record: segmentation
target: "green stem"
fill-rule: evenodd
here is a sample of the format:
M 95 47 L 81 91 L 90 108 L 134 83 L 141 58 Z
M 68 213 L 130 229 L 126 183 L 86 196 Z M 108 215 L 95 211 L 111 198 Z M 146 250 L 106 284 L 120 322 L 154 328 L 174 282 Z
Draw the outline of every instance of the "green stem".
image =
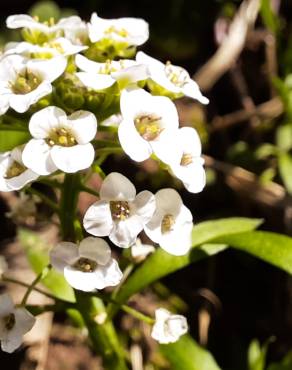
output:
M 56 313 L 59 312 L 63 312 L 67 310 L 67 309 L 74 308 L 74 305 L 67 302 L 58 302 L 54 304 L 36 305 L 26 305 L 26 309 L 34 315 L 39 315 L 46 312 L 52 312 Z
M 123 149 L 120 147 L 107 147 L 105 148 L 101 148 L 96 150 L 96 155 L 101 156 L 99 155 L 110 154 L 118 154 L 123 153 Z
M 50 265 L 46 267 L 40 272 L 29 286 L 26 292 L 23 297 L 22 302 L 21 300 L 21 305 L 25 305 L 29 297 L 29 296 L 33 290 L 36 285 L 45 277 L 51 268 L 51 266 Z

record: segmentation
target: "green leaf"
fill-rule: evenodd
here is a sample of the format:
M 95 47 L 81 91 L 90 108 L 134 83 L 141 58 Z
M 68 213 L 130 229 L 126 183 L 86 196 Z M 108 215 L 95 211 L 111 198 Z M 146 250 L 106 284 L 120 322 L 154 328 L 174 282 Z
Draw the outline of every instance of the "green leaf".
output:
M 290 351 L 284 358 L 280 363 L 273 363 L 269 366 L 267 370 L 291 370 L 292 368 L 292 351 Z
M 182 337 L 181 336 L 180 340 L 174 343 L 159 346 L 160 350 L 170 363 L 172 370 L 220 370 L 220 369 L 213 357 L 211 353 L 199 346 L 189 335 L 186 335 Z
M 18 235 L 19 240 L 24 248 L 27 255 L 28 260 L 34 272 L 38 275 L 49 263 L 49 256 L 48 252 L 51 246 L 43 240 L 34 232 L 24 229 L 20 229 Z M 75 296 L 72 287 L 68 284 L 63 275 L 52 269 L 46 276 L 42 281 L 42 284 L 48 288 L 56 297 L 70 302 L 75 302 Z
M 249 370 L 264 370 L 265 368 L 266 355 L 268 346 L 267 342 L 261 349 L 260 342 L 256 339 L 250 343 L 248 350 L 248 362 Z
M 292 147 L 292 125 L 291 123 L 287 123 L 278 127 L 276 133 L 276 146 L 283 151 L 289 151 Z
M 292 158 L 290 154 L 288 153 L 281 153 L 278 158 L 278 162 L 279 172 L 282 180 L 286 189 L 289 194 L 292 194 L 292 175 L 291 177 L 292 171 Z
M 215 239 L 215 242 L 227 244 L 232 247 L 246 252 L 267 262 L 291 274 L 292 274 L 292 238 L 287 236 L 265 231 L 252 231 L 233 235 L 226 235 Z
M 129 278 L 124 284 L 115 298 L 120 302 L 124 302 L 132 295 L 140 291 L 155 281 L 190 264 L 218 253 L 225 249 L 224 243 L 214 245 L 209 243 L 220 236 L 239 233 L 252 230 L 259 226 L 262 221 L 257 219 L 239 218 L 228 218 L 219 220 L 202 222 L 194 227 L 192 235 L 193 247 L 188 254 L 179 257 L 169 254 L 160 248 L 147 259 Z
M 31 137 L 32 136 L 28 132 L 24 131 L 20 131 L 4 130 L 0 129 L 0 152 L 3 152 L 11 150 L 17 146 L 26 143 Z
M 261 6 L 260 10 L 261 16 L 265 25 L 269 30 L 275 34 L 278 31 L 279 27 L 279 21 L 276 14 L 273 11 L 271 7 L 271 0 L 261 0 Z

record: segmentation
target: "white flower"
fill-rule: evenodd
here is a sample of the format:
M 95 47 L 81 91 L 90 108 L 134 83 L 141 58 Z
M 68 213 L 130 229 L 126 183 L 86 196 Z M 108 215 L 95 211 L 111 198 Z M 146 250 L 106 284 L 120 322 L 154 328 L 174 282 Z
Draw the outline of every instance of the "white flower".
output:
M 177 154 L 169 159 L 165 159 L 167 164 L 169 164 L 171 172 L 184 183 L 185 188 L 190 192 L 197 193 L 202 191 L 206 183 L 206 174 L 203 166 L 204 160 L 201 156 L 201 142 L 199 136 L 194 128 L 188 127 L 183 127 L 178 130 L 176 144 L 174 150 Z
M 58 169 L 68 173 L 73 173 L 90 167 L 94 159 L 94 149 L 90 141 L 94 139 L 97 129 L 97 122 L 93 113 L 86 111 L 77 111 L 67 117 L 66 113 L 61 109 L 54 106 L 50 106 L 39 111 L 32 115 L 29 124 L 29 129 L 33 138 L 27 143 L 23 151 L 23 162 L 28 168 L 41 175 L 47 175 L 52 173 Z
M 173 255 L 180 256 L 186 254 L 190 249 L 192 240 L 191 236 L 193 225 L 193 218 L 189 209 L 184 205 L 180 196 L 174 189 L 167 188 L 159 190 L 155 195 L 156 203 L 156 210 L 150 222 L 146 225 L 144 229 L 149 238 L 160 245 L 164 250 Z
M 173 343 L 177 341 L 182 335 L 186 334 L 188 330 L 188 326 L 186 318 L 182 315 L 172 314 L 167 310 L 162 308 L 160 308 L 155 311 L 155 323 L 153 326 L 151 333 L 152 338 L 158 341 L 159 343 L 164 344 Z
M 23 164 L 22 157 L 22 147 L 16 147 L 11 151 L 3 153 L 0 153 L 0 191 L 7 192 L 17 190 L 19 190 L 29 183 L 36 180 L 38 178 L 38 174 L 29 169 Z
M 31 330 L 35 322 L 35 318 L 24 308 L 20 307 L 15 307 L 12 300 L 8 294 L 2 294 L 0 297 L 0 334 L 1 346 L 2 350 L 6 352 L 11 353 L 17 349 L 22 344 L 23 336 L 26 333 Z
M 82 21 L 81 17 L 75 16 L 70 16 L 72 17 L 63 18 L 58 22 L 57 26 L 59 27 L 63 30 L 65 38 L 73 43 L 73 44 L 78 45 L 86 45 L 88 38 L 88 28 L 86 22 Z
M 111 40 L 115 42 L 125 43 L 127 45 L 132 46 L 136 46 L 141 45 L 147 41 L 149 37 L 149 27 L 147 22 L 142 19 L 138 18 L 129 18 L 109 19 L 105 19 L 101 18 L 94 12 L 91 17 L 91 21 L 88 25 L 89 33 L 89 37 L 91 42 L 95 42 L 103 40 Z
M 47 59 L 51 58 L 55 56 L 62 55 L 67 56 L 76 54 L 88 48 L 85 46 L 75 45 L 66 38 L 56 38 L 58 39 L 48 41 L 42 45 L 38 45 L 27 42 L 11 42 L 5 45 L 4 55 L 18 54 L 24 56 L 28 58 L 41 58 Z
M 124 151 L 134 160 L 139 162 L 148 159 L 153 152 L 162 160 L 168 159 L 174 155 L 173 147 L 175 144 L 177 130 L 179 123 L 177 110 L 174 104 L 169 98 L 160 96 L 153 96 L 141 88 L 132 90 L 123 90 L 121 95 L 120 106 L 123 119 L 119 126 L 118 134 L 120 143 Z
M 64 71 L 67 65 L 67 61 L 65 57 L 59 56 L 47 60 L 43 59 L 37 59 L 31 60 L 19 55 L 9 55 L 3 57 L 0 61 L 0 114 L 4 114 L 8 110 L 9 106 L 19 113 L 26 112 L 32 104 L 34 104 L 43 97 L 51 93 L 52 91 L 52 82 L 58 78 Z
M 111 86 L 118 81 L 120 88 L 123 88 L 129 85 L 148 78 L 148 71 L 147 67 L 132 60 L 123 59 L 119 61 L 109 61 L 102 63 L 95 62 L 83 56 L 78 54 L 75 59 L 77 67 L 83 71 L 81 72 L 77 72 L 76 75 L 86 87 L 96 90 L 100 90 L 105 89 Z
M 138 238 L 137 237 L 136 243 L 132 245 L 131 250 L 131 254 L 134 260 L 138 262 L 140 262 L 144 260 L 147 256 L 155 251 L 155 249 L 153 245 L 146 244 L 142 244 L 140 239 Z
M 174 65 L 169 62 L 165 64 L 156 59 L 149 56 L 143 52 L 139 51 L 136 56 L 137 62 L 145 64 L 148 66 L 151 80 L 170 92 L 176 94 L 184 95 L 197 100 L 204 104 L 208 104 L 209 100 L 201 94 L 199 87 L 195 81 L 191 79 L 188 72 L 184 68 Z
M 123 275 L 119 268 L 117 261 L 111 257 L 111 251 L 109 246 L 103 239 L 99 238 L 88 237 L 82 240 L 79 246 L 70 242 L 62 242 L 52 249 L 50 253 L 51 264 L 54 268 L 63 273 L 69 284 L 76 289 L 89 292 L 98 289 L 103 289 L 110 286 L 115 286 L 119 284 Z
M 109 236 L 110 240 L 116 245 L 123 248 L 129 247 L 135 243 L 137 235 L 143 230 L 144 226 L 151 218 L 155 209 L 155 197 L 150 191 L 143 191 L 136 195 L 136 190 L 133 184 L 124 176 L 119 173 L 112 172 L 103 181 L 100 191 L 100 200 L 91 205 L 85 214 L 83 223 L 86 230 L 91 234 L 97 236 Z

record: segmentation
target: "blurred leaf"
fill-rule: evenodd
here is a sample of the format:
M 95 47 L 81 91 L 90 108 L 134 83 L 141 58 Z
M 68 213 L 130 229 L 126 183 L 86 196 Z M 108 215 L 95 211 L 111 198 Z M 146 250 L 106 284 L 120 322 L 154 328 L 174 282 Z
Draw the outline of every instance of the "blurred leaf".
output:
M 251 231 L 249 232 L 223 236 L 215 239 L 215 242 L 227 244 L 232 247 L 241 250 L 261 259 L 291 274 L 292 274 L 292 238 L 287 236 L 270 232 L 258 231 Z
M 261 16 L 265 25 L 269 30 L 275 34 L 278 31 L 279 27 L 279 20 L 277 16 L 273 11 L 273 10 L 271 6 L 271 0 L 261 0 L 261 6 L 260 10 Z
M 292 351 L 290 351 L 284 358 L 281 362 L 277 363 L 273 363 L 269 366 L 267 370 L 291 370 L 292 368 Z
M 268 185 L 274 178 L 276 174 L 276 171 L 273 167 L 265 169 L 260 175 L 259 178 L 260 183 L 263 185 Z
M 276 132 L 276 146 L 282 150 L 285 151 L 289 151 L 292 147 L 292 125 L 291 123 L 287 123 L 289 124 L 286 124 L 279 126 Z
M 0 152 L 3 152 L 11 150 L 17 146 L 26 143 L 31 137 L 30 133 L 25 131 L 21 131 L 3 130 L 0 127 Z
M 220 369 L 216 362 L 211 353 L 206 350 L 198 345 L 189 335 L 184 335 L 180 340 L 174 343 L 159 346 L 160 350 L 170 363 L 172 370 L 220 370 Z
M 49 253 L 50 245 L 40 238 L 38 234 L 29 230 L 24 229 L 20 229 L 18 235 L 19 240 L 21 244 L 24 248 L 27 255 L 28 260 L 34 272 L 38 275 L 49 263 Z M 68 284 L 63 275 L 56 271 L 52 269 L 46 276 L 42 281 L 42 284 L 48 288 L 56 297 L 70 302 L 75 302 L 75 296 L 72 287 Z
M 255 157 L 258 159 L 265 159 L 270 156 L 274 156 L 276 155 L 278 151 L 276 146 L 273 145 L 268 143 L 263 143 L 265 144 L 260 145 L 255 152 Z
M 155 281 L 190 264 L 218 253 L 225 249 L 224 245 L 211 244 L 214 239 L 231 234 L 241 233 L 247 231 L 253 230 L 260 225 L 262 221 L 258 219 L 238 218 L 227 218 L 218 220 L 202 222 L 194 227 L 192 236 L 193 242 L 193 247 L 188 254 L 179 257 L 171 255 L 160 248 L 147 259 L 129 278 L 122 286 L 115 299 L 120 302 L 124 302 L 132 295 L 140 291 Z
M 289 194 L 292 194 L 292 156 L 288 153 L 281 153 L 278 158 L 278 162 L 279 172 L 282 180 L 286 189 Z
M 248 362 L 249 370 L 263 370 L 265 369 L 266 357 L 268 348 L 270 341 L 269 339 L 261 348 L 259 341 L 255 338 L 250 344 L 249 348 L 248 349 Z
M 30 8 L 29 13 L 30 15 L 38 17 L 40 22 L 50 21 L 50 19 L 59 20 L 61 12 L 59 6 L 53 1 L 47 0 L 49 1 L 41 1 L 37 2 Z

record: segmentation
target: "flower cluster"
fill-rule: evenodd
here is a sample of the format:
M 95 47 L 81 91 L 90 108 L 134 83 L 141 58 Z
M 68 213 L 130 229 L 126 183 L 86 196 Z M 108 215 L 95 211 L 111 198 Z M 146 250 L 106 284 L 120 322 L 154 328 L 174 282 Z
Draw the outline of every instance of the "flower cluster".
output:
M 10 150 L 0 153 L 0 192 L 27 189 L 32 182 L 61 173 L 70 174 L 82 171 L 89 177 L 99 155 L 95 149 L 99 144 L 96 131 L 110 125 L 117 134 L 117 144 L 134 161 L 141 162 L 151 157 L 160 162 L 175 176 L 181 180 L 188 191 L 195 193 L 202 191 L 206 182 L 199 136 L 193 127 L 179 127 L 179 116 L 173 100 L 184 96 L 195 99 L 204 104 L 208 102 L 186 70 L 169 62 L 163 63 L 137 50 L 149 37 L 148 24 L 141 18 L 102 19 L 95 12 L 88 23 L 75 16 L 43 23 L 27 15 L 14 15 L 7 18 L 7 28 L 22 30 L 23 41 L 7 43 L 0 58 L 0 127 L 25 133 Z M 88 292 L 118 285 L 122 279 L 123 275 L 116 260 L 112 258 L 110 246 L 100 237 L 108 237 L 113 244 L 122 248 L 132 247 L 132 258 L 141 261 L 154 250 L 153 246 L 141 244 L 137 238 L 142 231 L 155 243 L 159 244 L 164 250 L 176 256 L 184 255 L 190 250 L 193 219 L 191 212 L 184 204 L 178 192 L 169 188 L 159 190 L 155 195 L 146 190 L 137 194 L 134 184 L 121 173 L 113 172 L 105 177 L 99 190 L 99 199 L 86 210 L 83 221 L 84 229 L 94 237 L 86 237 L 77 244 L 70 241 L 61 241 L 50 253 L 51 265 L 63 274 L 70 285 L 76 289 Z M 0 300 L 0 337 L 3 349 L 11 352 L 20 345 L 22 335 L 32 327 L 34 319 L 24 308 L 15 308 L 6 294 Z M 186 332 L 187 326 L 184 318 L 162 309 L 156 312 L 156 321 L 151 336 L 162 343 L 173 342 Z

